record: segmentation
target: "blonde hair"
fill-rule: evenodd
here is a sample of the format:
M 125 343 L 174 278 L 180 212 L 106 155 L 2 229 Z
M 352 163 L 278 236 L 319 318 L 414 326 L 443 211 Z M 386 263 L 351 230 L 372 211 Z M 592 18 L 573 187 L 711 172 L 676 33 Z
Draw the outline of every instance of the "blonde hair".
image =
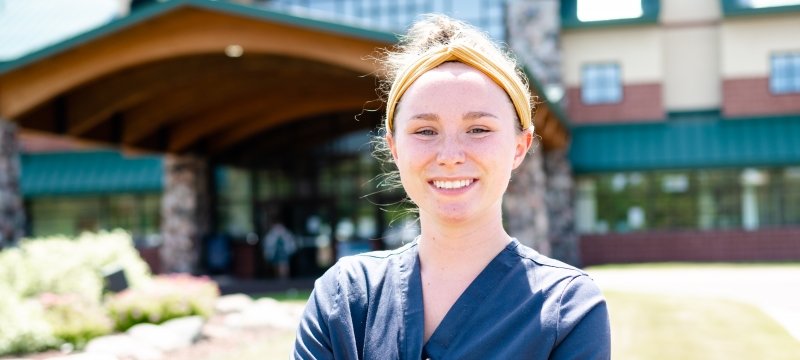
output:
M 386 92 L 386 115 L 383 122 L 387 132 L 392 133 L 396 106 L 402 96 L 415 80 L 424 73 L 448 61 L 457 61 L 470 66 L 484 73 L 504 90 L 515 108 L 520 131 L 533 131 L 533 107 L 526 76 L 520 71 L 514 59 L 500 48 L 484 33 L 470 25 L 443 15 L 428 15 L 414 24 L 393 51 L 387 53 L 384 62 L 384 69 L 387 76 L 381 88 Z

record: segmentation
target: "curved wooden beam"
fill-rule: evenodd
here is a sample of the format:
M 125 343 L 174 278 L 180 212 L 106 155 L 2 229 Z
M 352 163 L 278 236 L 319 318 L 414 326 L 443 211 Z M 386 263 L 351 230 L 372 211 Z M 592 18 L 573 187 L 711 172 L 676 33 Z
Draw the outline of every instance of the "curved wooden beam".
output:
M 317 114 L 321 114 L 361 109 L 368 100 L 363 94 L 348 94 L 337 98 L 319 97 L 308 99 L 299 106 L 292 104 L 287 104 L 251 121 L 248 121 L 222 134 L 218 137 L 210 145 L 210 152 L 219 152 L 224 149 L 248 138 L 256 135 L 266 130 L 298 118 L 308 117 Z
M 258 114 L 285 103 L 285 99 L 277 98 L 264 99 L 261 95 L 234 102 L 228 104 L 223 108 L 208 112 L 190 120 L 182 121 L 171 130 L 168 145 L 168 151 L 173 152 L 182 152 L 204 137 L 222 130 L 226 127 L 240 122 L 244 119 L 255 117 Z
M 390 45 L 379 41 L 343 36 L 338 34 L 212 11 L 200 8 L 182 7 L 158 17 L 123 29 L 118 32 L 79 47 L 73 48 L 22 68 L 3 75 L 0 81 L 2 88 L 0 95 L 0 115 L 6 118 L 14 118 L 67 91 L 90 81 L 140 64 L 188 55 L 207 54 L 222 54 L 226 47 L 233 44 L 241 46 L 244 50 L 244 56 L 251 54 L 274 54 L 300 58 L 336 65 L 363 74 L 377 72 L 374 62 L 363 60 L 364 55 L 374 54 L 376 48 Z
M 215 81 L 204 81 L 196 84 L 176 91 L 172 93 L 154 97 L 125 113 L 125 120 L 122 140 L 124 144 L 133 145 L 155 132 L 162 126 L 181 120 L 192 114 L 206 109 L 210 106 L 223 104 L 253 93 L 268 92 L 274 88 L 276 79 L 264 79 L 258 76 L 245 77 L 235 76 L 219 82 Z
M 140 66 L 107 76 L 80 87 L 65 95 L 68 128 L 67 133 L 72 136 L 80 136 L 95 127 L 115 113 L 123 111 L 162 93 L 168 93 L 179 87 L 195 86 L 198 81 L 213 77 L 221 80 L 242 71 L 229 63 L 238 60 L 221 57 L 198 56 L 194 57 L 174 59 Z
M 199 140 L 226 127 L 236 126 L 244 120 L 255 118 L 262 113 L 267 113 L 288 104 L 305 106 L 307 99 L 320 98 L 335 99 L 343 94 L 364 94 L 359 96 L 366 96 L 366 89 L 371 89 L 373 85 L 370 79 L 359 78 L 352 76 L 348 78 L 315 78 L 313 84 L 292 84 L 295 86 L 283 86 L 280 91 L 253 93 L 232 102 L 216 108 L 196 112 L 197 116 L 189 117 L 182 121 L 172 129 L 168 146 L 169 151 L 179 152 L 183 151 Z M 370 99 L 366 97 L 361 98 L 365 101 Z M 292 82 L 288 79 L 287 84 Z

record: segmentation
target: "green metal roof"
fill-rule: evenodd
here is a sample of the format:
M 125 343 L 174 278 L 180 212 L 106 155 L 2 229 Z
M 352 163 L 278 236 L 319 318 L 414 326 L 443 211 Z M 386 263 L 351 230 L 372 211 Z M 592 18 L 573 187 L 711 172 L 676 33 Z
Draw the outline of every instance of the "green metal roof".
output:
M 0 62 L 0 74 L 2 74 L 64 51 L 120 31 L 126 28 L 167 13 L 183 7 L 189 7 L 200 8 L 273 22 L 280 23 L 327 32 L 391 43 L 397 42 L 397 35 L 391 33 L 326 21 L 296 16 L 277 11 L 221 1 L 205 0 L 170 0 L 163 2 L 156 2 L 138 7 L 127 16 L 112 21 L 104 25 L 66 40 L 33 52 L 11 61 Z
M 680 116 L 658 123 L 573 126 L 570 155 L 575 173 L 580 173 L 685 168 L 705 168 L 761 166 L 800 165 L 800 115 L 777 117 L 722 119 L 719 115 L 707 114 L 698 114 L 689 116 Z
M 162 158 L 158 156 L 146 156 L 126 157 L 116 151 L 102 151 L 70 152 L 25 154 L 21 156 L 21 189 L 24 197 L 30 197 L 54 195 L 82 195 L 116 193 L 159 192 L 163 190 L 163 179 Z

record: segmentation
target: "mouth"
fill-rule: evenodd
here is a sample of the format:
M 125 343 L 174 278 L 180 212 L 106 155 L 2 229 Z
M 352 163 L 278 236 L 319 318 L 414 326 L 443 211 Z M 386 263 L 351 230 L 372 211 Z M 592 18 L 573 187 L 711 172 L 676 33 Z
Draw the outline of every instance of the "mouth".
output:
M 438 189 L 451 190 L 455 190 L 462 189 L 468 187 L 474 183 L 476 179 L 469 178 L 471 179 L 449 180 L 434 180 L 430 182 L 432 185 Z

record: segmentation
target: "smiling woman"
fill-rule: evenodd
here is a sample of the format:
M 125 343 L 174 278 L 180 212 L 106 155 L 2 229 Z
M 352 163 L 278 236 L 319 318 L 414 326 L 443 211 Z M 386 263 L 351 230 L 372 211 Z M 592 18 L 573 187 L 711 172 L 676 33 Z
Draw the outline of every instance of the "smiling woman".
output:
M 476 28 L 443 16 L 430 16 L 415 24 L 395 52 L 388 53 L 387 110 L 385 121 L 385 143 L 398 170 L 402 187 L 419 210 L 421 234 L 412 242 L 394 251 L 375 252 L 343 258 L 317 281 L 298 331 L 293 358 L 303 359 L 609 359 L 609 327 L 607 309 L 602 295 L 586 273 L 542 255 L 508 235 L 502 223 L 502 200 L 513 171 L 523 162 L 533 140 L 531 99 L 526 81 L 509 57 Z

